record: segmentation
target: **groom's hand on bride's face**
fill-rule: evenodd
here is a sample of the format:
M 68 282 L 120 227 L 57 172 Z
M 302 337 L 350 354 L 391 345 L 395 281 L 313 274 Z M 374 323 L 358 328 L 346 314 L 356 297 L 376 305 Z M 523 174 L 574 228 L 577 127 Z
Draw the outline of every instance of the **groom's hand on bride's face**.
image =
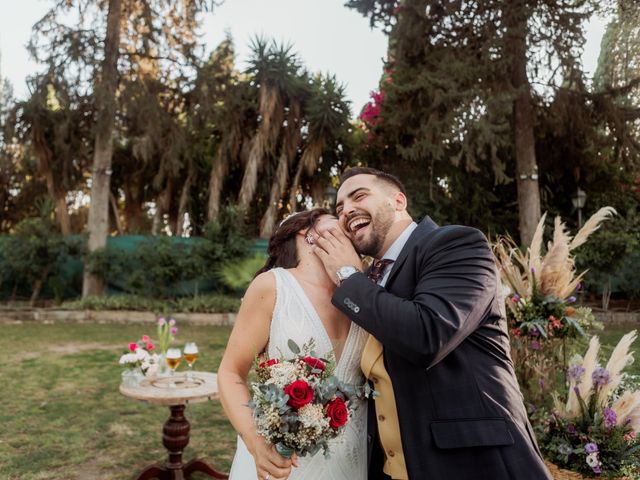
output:
M 340 267 L 347 266 L 354 266 L 362 271 L 362 262 L 360 257 L 353 246 L 350 240 L 339 227 L 333 227 L 320 235 L 316 241 L 313 250 L 323 263 L 328 274 L 332 279 L 337 281 L 336 273 Z

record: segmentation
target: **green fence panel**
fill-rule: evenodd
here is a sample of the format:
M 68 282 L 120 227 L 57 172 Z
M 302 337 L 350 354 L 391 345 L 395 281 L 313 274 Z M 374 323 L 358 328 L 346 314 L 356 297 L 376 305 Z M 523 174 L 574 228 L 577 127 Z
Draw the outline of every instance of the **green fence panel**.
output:
M 54 298 L 54 291 L 62 289 L 64 299 L 80 297 L 82 289 L 83 263 L 82 258 L 69 256 L 65 260 L 54 278 L 45 285 L 41 294 L 41 298 Z M 31 294 L 31 286 L 22 282 L 17 284 L 13 275 L 3 261 L 9 253 L 4 246 L 7 236 L 0 236 L 0 300 L 10 298 L 15 293 L 16 298 L 21 299 L 29 298 Z M 189 296 L 199 293 L 210 293 L 219 291 L 221 287 L 215 278 L 215 272 L 212 271 L 210 277 L 181 281 L 171 286 L 168 292 L 169 296 Z M 159 237 L 140 235 L 111 236 L 107 240 L 108 247 L 130 252 L 135 251 L 142 242 Z M 112 279 L 106 286 L 106 294 L 113 295 L 131 293 L 131 289 L 124 279 Z M 204 240 L 199 237 L 165 237 L 177 246 L 193 246 Z M 250 255 L 258 253 L 266 253 L 268 240 L 256 239 L 250 243 Z M 132 264 L 130 269 L 135 270 L 139 265 Z

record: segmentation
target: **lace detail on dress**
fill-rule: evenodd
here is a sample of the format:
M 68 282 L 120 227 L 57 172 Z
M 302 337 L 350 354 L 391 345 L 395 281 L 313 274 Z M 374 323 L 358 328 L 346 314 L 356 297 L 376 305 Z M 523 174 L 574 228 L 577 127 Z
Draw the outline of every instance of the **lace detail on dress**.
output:
M 292 356 L 287 344 L 290 338 L 300 345 L 314 337 L 318 354 L 324 356 L 332 351 L 332 343 L 319 316 L 297 280 L 287 269 L 277 268 L 272 270 L 276 280 L 276 300 L 270 328 L 270 335 L 267 350 L 270 357 L 284 356 L 288 357 Z M 367 407 L 366 401 L 358 401 L 354 414 L 341 436 L 330 442 L 331 457 L 327 459 L 320 453 L 312 457 L 300 458 L 300 467 L 293 470 L 289 480 L 365 480 L 367 476 L 366 431 Z M 355 324 L 352 323 L 334 374 L 343 382 L 357 384 L 362 384 L 365 380 L 360 368 L 360 359 L 368 334 Z M 233 463 L 230 476 L 230 480 L 245 480 L 256 479 L 255 465 L 253 459 L 239 437 L 238 448 Z

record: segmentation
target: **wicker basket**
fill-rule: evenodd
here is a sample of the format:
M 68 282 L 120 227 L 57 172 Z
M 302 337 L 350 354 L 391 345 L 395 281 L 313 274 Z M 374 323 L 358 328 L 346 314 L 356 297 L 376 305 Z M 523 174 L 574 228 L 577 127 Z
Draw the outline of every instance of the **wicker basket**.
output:
M 555 480 L 588 480 L 594 477 L 584 477 L 579 473 L 567 470 L 562 469 L 557 466 L 549 461 L 545 460 L 545 463 L 549 470 Z M 631 480 L 624 477 L 622 477 L 618 480 Z

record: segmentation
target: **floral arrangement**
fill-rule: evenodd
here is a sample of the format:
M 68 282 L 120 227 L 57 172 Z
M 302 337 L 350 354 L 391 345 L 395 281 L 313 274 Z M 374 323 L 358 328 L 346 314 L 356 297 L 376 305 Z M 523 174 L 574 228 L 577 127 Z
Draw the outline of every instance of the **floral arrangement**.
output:
M 160 348 L 161 353 L 166 355 L 168 349 L 170 344 L 174 339 L 178 331 L 175 319 L 171 318 L 168 320 L 163 317 L 160 317 L 157 322 L 157 327 L 158 341 Z
M 640 428 L 640 390 L 632 391 L 622 385 L 624 367 L 633 362 L 633 354 L 629 352 L 629 348 L 636 338 L 636 330 L 624 335 L 613 351 L 605 368 L 597 364 L 599 341 L 594 335 L 584 358 L 577 356 L 573 358 L 568 369 L 569 383 L 564 402 L 556 395 L 554 410 L 547 422 L 540 444 L 545 456 L 557 465 L 591 476 L 610 478 L 625 476 L 637 479 L 640 474 L 640 442 L 638 436 Z
M 538 407 L 548 402 L 548 393 L 556 384 L 566 381 L 557 374 L 565 372 L 571 344 L 566 342 L 584 336 L 587 328 L 600 327 L 590 308 L 575 305 L 585 272 L 578 274 L 575 269 L 575 264 L 572 252 L 587 241 L 588 237 L 599 228 L 601 223 L 616 212 L 612 207 L 604 207 L 594 214 L 572 239 L 560 217 L 555 218 L 552 240 L 547 243 L 546 253 L 542 253 L 546 214 L 540 220 L 529 248 L 523 252 L 510 237 L 501 237 L 494 246 L 494 252 L 505 290 L 507 320 L 511 336 L 512 354 L 518 380 L 527 402 Z
M 573 238 L 567 233 L 565 224 L 561 222 L 560 216 L 555 218 L 553 240 L 548 243 L 546 255 L 541 254 L 546 214 L 542 216 L 534 235 L 531 245 L 524 254 L 509 237 L 501 238 L 495 246 L 494 250 L 504 284 L 510 289 L 507 298 L 508 314 L 511 335 L 525 341 L 532 350 L 541 349 L 541 342 L 551 338 L 575 338 L 585 334 L 585 328 L 591 326 L 595 320 L 589 308 L 573 306 L 585 272 L 577 274 L 572 251 L 586 242 L 587 238 L 600 227 L 600 223 L 616 213 L 612 207 L 604 207 L 594 214 Z
M 356 406 L 354 402 L 355 398 L 364 398 L 373 393 L 367 385 L 358 387 L 340 382 L 333 374 L 335 362 L 331 359 L 318 358 L 314 351 L 314 341 L 312 339 L 301 347 L 290 339 L 289 347 L 294 354 L 293 359 L 275 358 L 257 359 L 254 369 L 258 381 L 251 382 L 252 398 L 249 403 L 257 429 L 257 433 L 273 444 L 281 455 L 289 458 L 295 452 L 298 456 L 313 455 L 322 449 L 326 457 L 330 455 L 328 441 L 338 436 L 348 423 Z
M 120 357 L 119 364 L 130 370 L 134 370 L 139 369 L 145 376 L 155 376 L 159 367 L 159 355 L 154 352 L 155 346 L 153 342 L 148 335 L 143 335 L 140 340 L 129 344 L 129 350 Z

